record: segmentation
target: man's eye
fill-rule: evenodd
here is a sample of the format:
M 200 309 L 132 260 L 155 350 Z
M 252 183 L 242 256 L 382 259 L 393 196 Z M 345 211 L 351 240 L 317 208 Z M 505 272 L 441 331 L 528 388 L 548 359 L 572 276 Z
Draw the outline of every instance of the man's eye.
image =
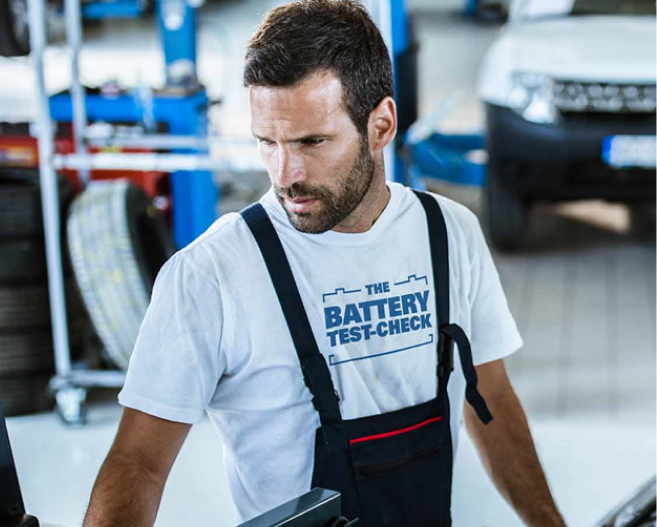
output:
M 275 142 L 266 140 L 264 139 L 258 139 L 259 143 L 262 145 L 267 146 L 271 146 L 275 144 Z
M 325 140 L 320 138 L 321 139 L 316 139 L 312 138 L 314 139 L 307 139 L 303 140 L 303 144 L 307 146 L 311 146 L 312 147 L 321 145 Z

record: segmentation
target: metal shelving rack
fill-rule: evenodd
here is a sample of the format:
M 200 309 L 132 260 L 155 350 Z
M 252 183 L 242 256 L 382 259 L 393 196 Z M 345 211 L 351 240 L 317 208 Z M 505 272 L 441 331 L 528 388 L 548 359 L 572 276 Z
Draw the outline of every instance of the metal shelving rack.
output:
M 67 43 L 71 50 L 72 85 L 71 89 L 74 139 L 77 153 L 69 155 L 56 155 L 54 148 L 54 128 L 50 113 L 50 104 L 45 85 L 44 56 L 47 44 L 46 37 L 45 0 L 29 0 L 28 4 L 32 57 L 35 73 L 37 100 L 37 130 L 41 191 L 45 235 L 50 306 L 55 357 L 56 375 L 51 379 L 50 388 L 55 394 L 59 412 L 66 424 L 81 425 L 84 421 L 84 406 L 87 390 L 93 387 L 121 387 L 125 380 L 125 372 L 121 371 L 87 369 L 85 364 L 72 363 L 69 343 L 60 239 L 61 223 L 56 169 L 77 169 L 83 186 L 89 182 L 89 170 L 93 168 L 132 170 L 188 171 L 221 169 L 226 167 L 226 162 L 203 154 L 190 153 L 156 154 L 89 154 L 86 145 L 87 118 L 85 91 L 79 79 L 79 57 L 82 40 L 82 26 L 79 0 L 65 0 Z M 164 34 L 170 37 L 181 31 L 188 35 L 195 30 L 194 9 L 182 0 L 161 0 L 163 13 L 173 13 L 191 27 L 169 26 L 163 28 Z M 208 150 L 202 142 L 208 138 L 197 138 L 201 144 L 190 145 L 190 135 L 157 136 L 171 148 Z M 195 42 L 187 46 L 195 55 Z M 180 55 L 180 45 L 172 53 Z M 205 228 L 196 224 L 196 230 Z M 181 172 L 183 177 L 190 172 Z

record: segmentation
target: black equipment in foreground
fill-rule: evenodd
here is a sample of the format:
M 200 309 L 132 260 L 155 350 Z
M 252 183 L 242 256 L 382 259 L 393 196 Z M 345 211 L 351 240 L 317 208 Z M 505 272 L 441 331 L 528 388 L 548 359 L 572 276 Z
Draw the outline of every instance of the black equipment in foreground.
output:
M 654 527 L 657 523 L 656 517 L 657 517 L 656 509 L 657 501 L 656 497 L 657 483 L 656 477 L 653 477 L 640 488 L 634 492 L 630 498 L 625 500 L 619 505 L 600 522 L 595 525 L 595 527 Z
M 237 527 L 348 527 L 355 526 L 359 519 L 349 521 L 341 516 L 341 504 L 340 493 L 335 491 L 321 488 L 316 488 L 302 495 L 240 525 Z
M 8 436 L 4 414 L 0 402 L 0 527 L 39 527 L 39 522 L 35 517 L 26 515 L 17 475 Z

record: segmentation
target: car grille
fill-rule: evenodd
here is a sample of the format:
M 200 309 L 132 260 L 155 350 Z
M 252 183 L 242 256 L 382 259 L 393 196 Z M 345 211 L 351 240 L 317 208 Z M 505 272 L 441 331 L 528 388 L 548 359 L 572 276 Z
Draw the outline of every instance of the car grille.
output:
M 656 97 L 656 85 L 600 83 L 590 83 L 554 80 L 554 105 L 562 112 L 588 112 L 637 113 L 650 113 L 655 112 L 657 102 Z

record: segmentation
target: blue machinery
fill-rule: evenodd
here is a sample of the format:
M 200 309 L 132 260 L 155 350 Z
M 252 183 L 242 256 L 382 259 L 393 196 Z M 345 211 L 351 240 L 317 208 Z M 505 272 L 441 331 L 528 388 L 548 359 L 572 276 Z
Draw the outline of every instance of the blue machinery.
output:
M 480 134 L 442 134 L 434 131 L 428 138 L 415 144 L 407 140 L 407 148 L 411 149 L 413 162 L 409 169 L 407 180 L 410 184 L 416 183 L 420 176 L 433 178 L 456 184 L 475 186 L 484 186 L 486 177 L 486 168 L 484 156 L 477 157 L 475 152 L 483 152 L 484 146 L 484 137 Z

